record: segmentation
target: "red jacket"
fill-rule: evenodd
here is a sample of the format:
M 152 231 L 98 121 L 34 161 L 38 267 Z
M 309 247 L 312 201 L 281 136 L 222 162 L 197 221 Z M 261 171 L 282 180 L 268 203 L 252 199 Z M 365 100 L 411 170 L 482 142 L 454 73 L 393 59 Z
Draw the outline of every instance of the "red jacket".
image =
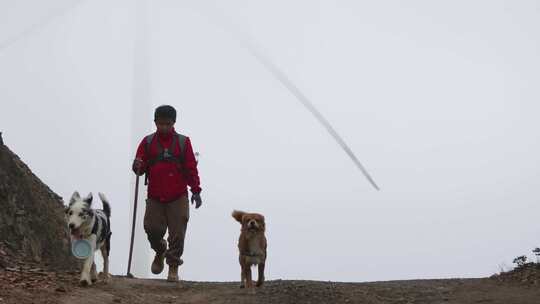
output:
M 189 137 L 186 137 L 185 142 L 184 160 L 180 166 L 176 163 L 172 162 L 158 162 L 148 168 L 148 161 L 154 159 L 159 154 L 158 139 L 164 149 L 170 147 L 172 143 L 173 137 L 177 135 L 173 128 L 173 132 L 164 135 L 157 132 L 148 148 L 148 156 L 146 153 L 146 138 L 143 138 L 137 149 L 136 158 L 142 160 L 143 164 L 143 168 L 145 168 L 148 175 L 148 197 L 163 202 L 169 202 L 179 198 L 187 193 L 187 186 L 189 185 L 192 193 L 198 193 L 201 191 L 200 184 L 200 180 L 198 175 L 197 164 Z M 173 152 L 173 156 L 179 156 L 180 152 L 180 146 L 177 142 Z

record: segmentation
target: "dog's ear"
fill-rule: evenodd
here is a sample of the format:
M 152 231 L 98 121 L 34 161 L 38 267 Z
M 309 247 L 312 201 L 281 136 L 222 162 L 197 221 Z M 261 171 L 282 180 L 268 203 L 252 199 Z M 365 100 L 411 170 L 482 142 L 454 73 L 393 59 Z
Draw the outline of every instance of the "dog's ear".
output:
M 72 195 L 70 199 L 70 201 L 69 206 L 70 206 L 78 200 L 80 200 L 80 193 L 79 195 L 78 191 L 75 191 Z
M 93 198 L 93 196 L 91 192 L 87 195 L 87 197 L 82 200 L 90 206 L 92 202 Z
M 88 209 L 84 209 L 84 211 L 89 217 L 93 217 L 94 215 L 94 210 L 90 209 L 92 208 L 86 208 Z
M 265 217 L 261 214 L 257 214 L 257 219 L 261 225 L 263 230 L 267 229 L 266 228 Z
M 232 217 L 239 222 L 242 223 L 242 221 L 243 217 L 246 213 L 242 211 L 234 210 L 232 213 Z

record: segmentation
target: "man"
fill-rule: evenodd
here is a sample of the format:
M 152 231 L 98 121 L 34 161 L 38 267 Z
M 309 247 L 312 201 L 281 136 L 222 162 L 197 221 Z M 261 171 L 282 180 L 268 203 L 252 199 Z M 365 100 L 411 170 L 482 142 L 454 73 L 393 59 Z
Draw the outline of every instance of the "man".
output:
M 167 280 L 171 282 L 178 282 L 178 267 L 184 262 L 181 258 L 184 248 L 184 242 L 187 225 L 189 219 L 188 184 L 192 192 L 191 203 L 195 203 L 195 208 L 199 208 L 202 203 L 200 195 L 201 190 L 196 161 L 189 137 L 176 133 L 174 126 L 176 119 L 176 111 L 172 106 L 162 105 L 155 109 L 154 120 L 157 130 L 156 132 L 143 138 L 138 147 L 132 170 L 138 175 L 146 174 L 148 181 L 148 195 L 144 220 L 144 228 L 151 246 L 155 253 L 155 257 L 151 267 L 152 273 L 158 274 L 163 271 L 165 258 L 169 268 Z M 168 229 L 168 244 L 163 238 Z

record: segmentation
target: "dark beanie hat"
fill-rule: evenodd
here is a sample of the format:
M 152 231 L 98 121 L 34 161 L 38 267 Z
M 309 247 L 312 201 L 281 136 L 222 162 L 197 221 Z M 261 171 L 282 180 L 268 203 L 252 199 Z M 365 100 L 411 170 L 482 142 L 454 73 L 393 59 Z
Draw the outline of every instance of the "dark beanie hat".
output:
M 155 109 L 154 117 L 154 121 L 155 121 L 159 118 L 172 119 L 175 123 L 176 121 L 176 111 L 173 106 L 167 105 L 161 105 Z

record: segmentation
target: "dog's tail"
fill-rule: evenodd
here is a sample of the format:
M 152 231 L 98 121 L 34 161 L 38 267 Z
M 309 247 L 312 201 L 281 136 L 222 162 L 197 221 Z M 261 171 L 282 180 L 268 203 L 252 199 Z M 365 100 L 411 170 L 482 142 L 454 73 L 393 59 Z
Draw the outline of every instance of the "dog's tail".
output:
M 242 223 L 242 219 L 245 214 L 246 214 L 246 212 L 235 210 L 232 213 L 232 217 L 239 222 Z
M 111 210 L 110 205 L 108 200 L 103 193 L 99 193 L 99 196 L 103 204 L 103 210 L 106 216 L 109 217 L 111 216 Z

